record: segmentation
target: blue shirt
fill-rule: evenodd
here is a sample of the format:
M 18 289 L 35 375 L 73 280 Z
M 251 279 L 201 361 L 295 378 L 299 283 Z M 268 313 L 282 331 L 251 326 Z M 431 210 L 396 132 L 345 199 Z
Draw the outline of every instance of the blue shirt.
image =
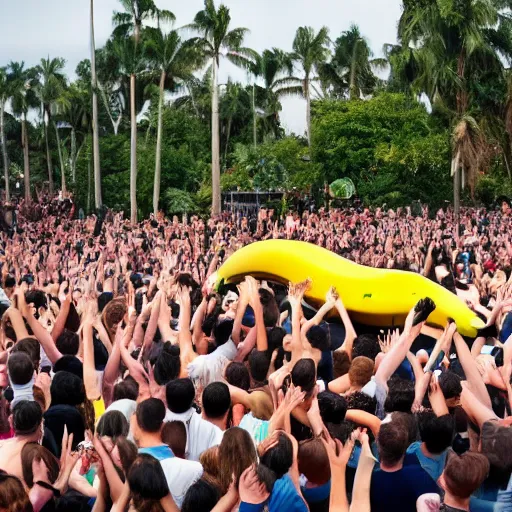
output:
M 147 454 L 152 456 L 159 461 L 174 457 L 172 450 L 166 445 L 160 445 L 153 447 L 145 448 L 141 448 L 137 451 L 142 454 Z
M 411 444 L 407 450 L 407 454 L 404 461 L 404 465 L 419 463 L 424 470 L 428 473 L 433 480 L 437 482 L 444 469 L 447 455 L 447 450 L 438 455 L 432 455 L 431 457 L 427 457 L 421 450 L 421 442 L 416 442 Z

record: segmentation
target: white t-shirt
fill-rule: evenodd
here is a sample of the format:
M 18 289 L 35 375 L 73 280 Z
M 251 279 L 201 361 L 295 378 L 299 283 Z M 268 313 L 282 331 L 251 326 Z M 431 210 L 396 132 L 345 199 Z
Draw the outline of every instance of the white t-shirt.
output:
M 198 382 L 199 385 L 204 388 L 211 383 L 223 380 L 223 373 L 225 368 L 229 362 L 233 361 L 237 354 L 237 348 L 231 337 L 227 342 L 219 347 L 212 353 L 205 355 L 200 355 L 188 365 L 188 373 L 190 378 Z
M 175 421 L 180 421 L 184 423 L 187 431 L 186 458 L 192 461 L 198 461 L 201 454 L 206 450 L 221 443 L 224 432 L 215 425 L 205 420 L 192 408 L 186 412 L 179 415 L 168 410 L 164 422 Z
M 166 478 L 170 493 L 180 510 L 187 491 L 196 481 L 200 479 L 203 473 L 202 465 L 198 462 L 181 459 L 173 456 L 172 452 L 168 446 L 163 445 L 151 448 L 140 449 L 138 453 L 145 453 L 151 455 L 159 460 Z

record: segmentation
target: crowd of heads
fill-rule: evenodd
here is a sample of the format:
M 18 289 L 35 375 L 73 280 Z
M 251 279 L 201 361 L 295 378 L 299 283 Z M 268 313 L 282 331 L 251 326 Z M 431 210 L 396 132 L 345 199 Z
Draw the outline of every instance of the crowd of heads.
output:
M 464 209 L 456 220 L 452 210 L 431 212 L 425 207 L 394 210 L 350 208 L 280 216 L 265 208 L 253 217 L 227 214 L 215 219 L 191 218 L 184 222 L 155 215 L 135 226 L 108 209 L 95 216 L 78 215 L 72 202 L 61 198 L 18 207 L 16 220 L 0 234 L 1 289 L 0 294 L 0 511 L 63 510 L 209 511 L 288 510 L 292 511 L 487 510 L 512 500 L 509 481 L 512 473 L 511 386 L 512 361 L 511 210 L 506 200 L 496 210 Z M 311 242 L 363 265 L 420 273 L 458 295 L 486 324 L 474 340 L 461 337 L 453 321 L 442 327 L 414 322 L 414 308 L 401 328 L 393 331 L 352 324 L 342 298 L 348 290 L 330 290 L 324 307 L 317 311 L 307 304 L 309 282 L 281 285 L 251 278 L 214 288 L 212 276 L 224 261 L 244 245 L 273 238 Z

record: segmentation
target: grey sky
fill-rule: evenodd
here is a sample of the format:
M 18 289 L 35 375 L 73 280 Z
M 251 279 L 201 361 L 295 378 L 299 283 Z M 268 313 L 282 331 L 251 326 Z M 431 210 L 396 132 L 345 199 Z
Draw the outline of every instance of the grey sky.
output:
M 381 55 L 382 44 L 395 42 L 397 21 L 400 15 L 401 0 L 223 0 L 231 10 L 232 26 L 245 26 L 251 31 L 246 40 L 246 45 L 260 51 L 266 48 L 277 47 L 290 51 L 297 26 L 306 25 L 312 26 L 317 30 L 325 24 L 330 30 L 330 35 L 334 39 L 352 23 L 358 24 L 362 32 L 368 39 L 376 55 Z M 24 61 L 29 66 L 35 65 L 42 56 L 66 58 L 68 75 L 72 75 L 77 64 L 81 59 L 89 57 L 89 0 L 0 0 L 2 6 L 0 20 L 0 33 L 2 37 L 0 47 L 0 67 L 11 61 Z M 112 30 L 112 12 L 120 8 L 118 0 L 95 0 L 95 23 L 97 48 L 104 44 Z M 303 133 L 305 122 L 305 105 L 300 99 L 287 98 L 283 102 L 282 123 L 288 131 Z M 157 6 L 173 11 L 177 18 L 176 27 L 190 22 L 195 14 L 203 5 L 203 0 L 156 0 Z M 245 75 L 226 62 L 221 65 L 221 81 L 225 81 L 229 75 L 241 80 Z

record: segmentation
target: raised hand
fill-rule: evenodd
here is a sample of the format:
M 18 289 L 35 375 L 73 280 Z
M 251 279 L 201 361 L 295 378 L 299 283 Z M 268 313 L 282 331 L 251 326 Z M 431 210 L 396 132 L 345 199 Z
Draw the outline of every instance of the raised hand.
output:
M 250 504 L 257 505 L 262 503 L 269 498 L 270 494 L 265 485 L 259 480 L 255 466 L 250 466 L 241 475 L 239 483 L 239 493 L 241 501 Z

